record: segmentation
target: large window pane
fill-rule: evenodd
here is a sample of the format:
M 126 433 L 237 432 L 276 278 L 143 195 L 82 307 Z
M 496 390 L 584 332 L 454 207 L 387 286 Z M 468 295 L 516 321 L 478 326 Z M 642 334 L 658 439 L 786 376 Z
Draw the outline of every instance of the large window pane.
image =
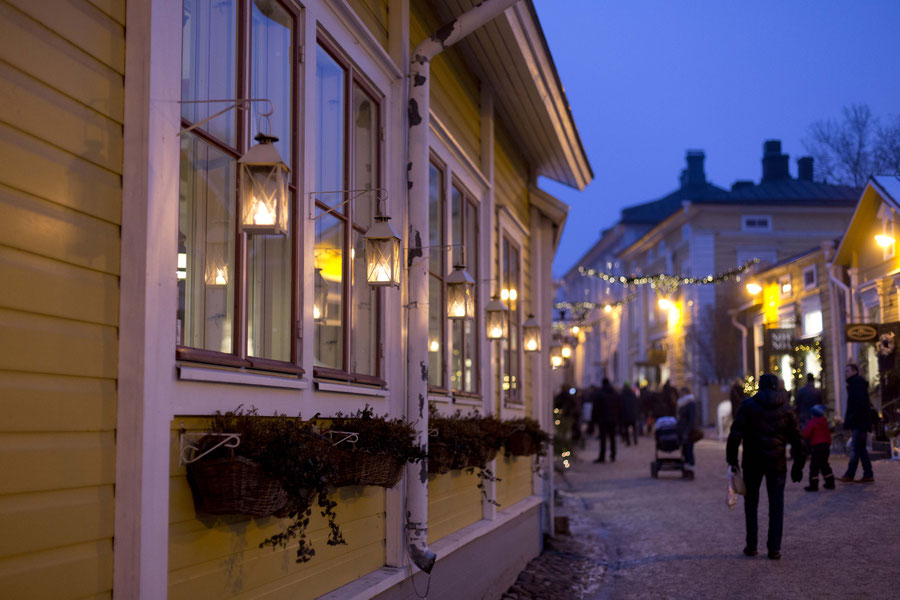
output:
M 451 330 L 452 343 L 451 356 L 451 388 L 455 390 L 462 390 L 464 378 L 464 358 L 463 354 L 464 350 L 465 324 L 469 319 L 453 319 Z
M 290 231 L 286 237 L 252 236 L 248 237 L 248 259 L 247 263 L 248 297 L 247 315 L 248 319 L 248 355 L 257 357 L 285 361 L 291 361 L 291 310 L 292 236 Z
M 345 167 L 344 101 L 345 71 L 322 47 L 318 45 L 316 59 L 317 94 L 316 121 L 316 189 L 322 192 L 333 192 L 345 189 L 344 171 Z M 319 193 L 316 198 L 331 207 L 339 205 L 345 199 L 342 194 L 336 193 L 327 194 Z
M 350 371 L 358 374 L 377 375 L 376 363 L 377 317 L 376 290 L 368 285 L 366 277 L 364 235 L 354 230 L 350 265 L 352 276 L 351 330 L 352 334 L 350 340 L 351 358 Z
M 251 118 L 251 137 L 255 137 L 261 125 L 262 132 L 280 138 L 276 145 L 280 155 L 287 165 L 292 165 L 291 132 L 291 92 L 292 16 L 274 0 L 254 0 L 252 5 L 251 28 L 251 98 L 269 98 L 273 104 L 271 108 L 265 103 L 254 103 L 252 107 L 255 116 L 273 109 L 273 114 L 266 118 Z
M 475 320 L 466 319 L 464 328 L 465 338 L 464 348 L 465 354 L 463 364 L 463 384 L 462 389 L 467 392 L 473 393 L 477 391 L 476 361 L 475 363 L 476 351 Z
M 463 265 L 468 266 L 467 263 L 470 257 L 465 256 L 463 244 L 463 197 L 461 192 L 456 186 L 452 186 L 451 191 L 451 204 L 452 252 L 452 266 Z M 468 268 L 470 274 L 473 272 Z
M 314 268 L 315 268 L 314 305 L 315 336 L 314 343 L 314 361 L 316 365 L 343 370 L 343 328 L 343 273 L 344 223 L 330 215 L 318 217 L 315 225 Z
M 353 160 L 353 179 L 352 188 L 356 190 L 378 189 L 378 107 L 374 100 L 363 90 L 354 83 L 352 94 Z M 367 228 L 373 223 L 373 219 L 378 209 L 376 195 L 372 193 L 358 198 L 352 202 L 353 220 L 359 226 Z
M 442 300 L 443 294 L 443 283 L 439 278 L 429 275 L 429 331 L 428 346 L 429 368 L 429 385 L 442 388 L 445 386 L 444 379 L 443 359 L 444 353 L 443 327 L 444 321 L 444 309 Z
M 234 321 L 234 258 L 235 202 L 235 164 L 234 159 L 187 133 L 181 141 L 180 191 L 179 195 L 178 300 L 177 331 L 178 343 L 186 346 L 228 353 L 232 352 L 232 332 Z
M 444 259 L 446 255 L 442 247 L 444 222 L 442 197 L 443 189 L 443 175 L 440 169 L 431 162 L 429 168 L 429 243 L 430 271 L 436 275 L 443 276 L 444 272 Z
M 226 100 L 236 98 L 237 0 L 184 0 L 183 11 L 182 100 Z M 200 127 L 231 146 L 236 146 L 236 125 L 237 111 L 231 110 L 206 123 Z M 231 102 L 219 103 L 204 103 L 183 103 L 182 116 L 193 123 L 200 121 L 228 106 Z

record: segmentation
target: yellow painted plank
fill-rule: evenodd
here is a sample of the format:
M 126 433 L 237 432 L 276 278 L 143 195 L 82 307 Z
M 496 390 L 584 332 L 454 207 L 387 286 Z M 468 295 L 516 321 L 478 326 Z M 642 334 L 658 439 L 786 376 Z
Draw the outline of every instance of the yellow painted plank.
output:
M 112 538 L 114 527 L 114 502 L 112 485 L 61 490 L 49 492 L 0 496 L 0 548 L 0 558 L 75 544 Z
M 462 471 L 452 471 L 446 474 L 429 476 L 428 519 L 428 541 L 431 543 L 482 519 L 482 499 L 480 491 L 477 487 L 478 480 L 476 476 Z
M 4 598 L 17 599 L 30 599 L 76 600 L 112 589 L 112 566 L 113 560 L 112 539 L 93 542 L 22 555 L 0 560 L 0 593 Z
M 119 295 L 118 277 L 101 273 L 6 247 L 0 246 L 0 281 L 5 283 L 0 288 L 0 307 L 113 326 L 118 325 Z M 0 207 L 0 214 L 5 213 L 4 209 Z M 0 225 L 0 232 L 7 227 Z
M 5 474 L 0 480 L 0 495 L 113 484 L 115 477 L 115 441 L 113 432 L 93 433 L 52 433 L 30 434 L 8 433 L 0 434 L 0 473 Z
M 37 138 L 44 140 L 69 152 L 120 174 L 122 170 L 123 142 L 122 125 L 61 93 L 49 86 L 5 63 L 0 62 L 0 102 L 5 108 L 0 114 L 0 120 Z
M 380 0 L 348 0 L 348 3 L 360 19 L 384 49 L 388 50 L 388 5 Z
M 0 21 L 3 25 L 3 33 L 0 37 L 0 59 L 27 73 L 79 101 L 119 122 L 124 123 L 124 85 L 122 75 L 88 55 L 74 50 L 71 44 L 14 8 L 4 3 L 0 3 Z
M 528 457 L 505 457 L 499 456 L 496 463 L 497 471 L 497 477 L 502 480 L 496 483 L 497 495 L 497 501 L 501 504 L 501 508 L 506 508 L 531 495 L 532 491 L 532 459 Z
M 85 0 L 43 0 L 36 2 L 29 0 L 5 0 L 18 9 L 88 54 L 119 73 L 124 75 L 125 61 L 125 50 L 124 27 Z
M 69 207 L 112 223 L 121 223 L 121 176 L 10 127 L 0 123 L 0 184 L 37 196 L 63 206 Z
M 116 381 L 109 379 L 96 379 L 0 371 L 0 414 L 5 415 L 0 421 L 0 432 L 111 431 L 116 427 Z
M 112 379 L 116 377 L 118 344 L 116 328 L 90 324 L 0 309 L 0 331 L 4 331 L 4 340 L 0 347 L 0 370 L 67 375 Z
M 112 18 L 121 25 L 125 25 L 125 16 L 126 9 L 125 4 L 125 0 L 88 0 L 95 6 Z

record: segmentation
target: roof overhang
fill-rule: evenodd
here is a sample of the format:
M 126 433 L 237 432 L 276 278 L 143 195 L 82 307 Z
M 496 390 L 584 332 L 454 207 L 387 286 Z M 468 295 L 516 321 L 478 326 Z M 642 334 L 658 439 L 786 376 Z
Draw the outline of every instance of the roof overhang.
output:
M 531 204 L 536 208 L 557 226 L 553 242 L 554 253 L 558 246 L 566 220 L 569 206 L 563 202 L 546 192 L 532 185 L 529 189 L 529 196 Z
M 458 47 L 467 63 L 494 92 L 496 110 L 537 174 L 581 190 L 593 179 L 593 174 L 578 132 L 565 94 L 535 10 L 531 0 L 522 0 L 458 43 Z M 445 0 L 432 3 L 439 16 L 446 21 L 459 16 L 475 6 L 479 0 Z
M 853 252 L 862 244 L 871 242 L 866 237 L 871 228 L 872 222 L 876 219 L 880 207 L 883 203 L 888 205 L 896 211 L 900 212 L 900 180 L 895 176 L 879 176 L 870 178 L 857 205 L 847 230 L 842 239 L 834 257 L 833 263 L 839 265 L 852 266 Z

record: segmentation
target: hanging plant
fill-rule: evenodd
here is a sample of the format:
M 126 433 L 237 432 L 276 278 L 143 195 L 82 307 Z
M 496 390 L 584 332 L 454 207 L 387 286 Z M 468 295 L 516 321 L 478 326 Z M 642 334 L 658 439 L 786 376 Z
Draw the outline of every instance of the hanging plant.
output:
M 526 417 L 506 422 L 511 429 L 505 445 L 507 456 L 522 456 L 534 454 L 538 456 L 545 456 L 551 437 L 542 429 L 536 420 Z
M 887 332 L 880 335 L 877 344 L 877 352 L 879 356 L 884 357 L 891 355 L 895 349 L 895 336 L 894 332 Z
M 198 512 L 216 514 L 245 514 L 253 516 L 273 515 L 290 519 L 284 530 L 262 541 L 259 546 L 285 547 L 298 538 L 296 561 L 300 563 L 310 560 L 316 553 L 304 536 L 315 501 L 330 529 L 327 544 L 332 545 L 346 544 L 336 520 L 335 503 L 329 496 L 329 483 L 334 475 L 335 464 L 331 456 L 331 443 L 315 429 L 315 419 L 306 422 L 283 415 L 260 417 L 255 407 L 244 412 L 240 407 L 235 411 L 218 413 L 211 419 L 209 433 L 235 433 L 240 435 L 240 444 L 234 449 L 219 448 L 186 468 Z M 251 483 L 237 487 L 245 495 L 237 501 L 214 497 L 209 494 L 227 494 L 231 488 L 210 484 L 211 464 L 219 467 L 211 474 L 223 479 L 238 478 L 249 472 L 265 485 Z M 219 438 L 208 436 L 200 440 L 198 447 L 201 452 L 215 445 Z M 277 498 L 254 496 L 260 489 Z
M 326 432 L 333 432 L 331 439 L 336 444 L 332 453 L 337 464 L 331 484 L 337 487 L 349 485 L 374 485 L 389 488 L 394 486 L 402 476 L 402 470 L 407 462 L 419 462 L 425 459 L 425 451 L 415 443 L 415 431 L 412 424 L 402 419 L 392 419 L 376 416 L 371 408 L 367 405 L 362 409 L 346 417 L 340 413 L 328 423 Z M 355 441 L 348 439 L 348 434 L 355 434 Z

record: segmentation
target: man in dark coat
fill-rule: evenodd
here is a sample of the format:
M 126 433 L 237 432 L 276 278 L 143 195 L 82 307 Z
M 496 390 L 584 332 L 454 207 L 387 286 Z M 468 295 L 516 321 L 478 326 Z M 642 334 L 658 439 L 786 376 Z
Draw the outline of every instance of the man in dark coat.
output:
M 812 417 L 811 412 L 813 407 L 822 404 L 822 395 L 820 390 L 815 387 L 815 377 L 812 373 L 808 373 L 806 377 L 806 385 L 798 389 L 795 396 L 796 401 L 795 405 L 799 426 L 802 430 L 810 419 Z
M 743 551 L 746 556 L 756 556 L 758 527 L 757 517 L 760 485 L 765 477 L 769 506 L 769 521 L 767 547 L 769 559 L 779 559 L 783 527 L 784 501 L 784 492 L 786 480 L 786 446 L 790 442 L 793 461 L 791 480 L 798 483 L 802 479 L 805 453 L 795 414 L 785 402 L 778 390 L 778 378 L 774 374 L 766 373 L 760 377 L 758 394 L 743 401 L 732 425 L 727 444 L 726 457 L 728 464 L 734 468 L 738 467 L 738 448 L 743 442 L 743 476 L 746 487 L 745 504 L 746 546 Z
M 601 387 L 594 392 L 592 412 L 592 421 L 596 423 L 599 433 L 600 444 L 598 457 L 594 462 L 601 463 L 605 462 L 606 452 L 606 443 L 608 438 L 610 446 L 610 459 L 614 463 L 616 454 L 616 432 L 618 428 L 620 397 L 607 378 L 603 378 Z
M 621 394 L 622 414 L 622 425 L 621 430 L 626 446 L 630 446 L 632 435 L 635 446 L 638 442 L 638 432 L 639 428 L 638 421 L 638 399 L 628 382 L 624 382 Z
M 851 453 L 846 472 L 837 480 L 848 483 L 853 482 L 858 464 L 862 460 L 863 472 L 862 483 L 869 483 L 874 482 L 872 466 L 867 450 L 867 435 L 872 429 L 871 408 L 868 391 L 868 384 L 865 379 L 860 376 L 858 368 L 855 364 L 848 363 L 845 368 L 845 376 L 847 384 L 848 398 L 843 429 L 852 431 L 852 438 Z

